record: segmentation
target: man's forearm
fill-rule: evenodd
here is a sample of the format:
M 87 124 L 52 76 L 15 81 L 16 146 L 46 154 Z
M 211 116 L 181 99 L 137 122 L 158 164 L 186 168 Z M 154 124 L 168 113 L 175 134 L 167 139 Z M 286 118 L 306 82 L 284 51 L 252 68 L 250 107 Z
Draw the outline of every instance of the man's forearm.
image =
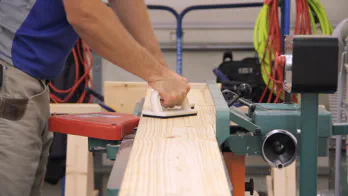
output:
M 138 76 L 147 81 L 151 81 L 156 80 L 156 77 L 164 71 L 162 67 L 152 54 L 137 42 L 127 31 L 118 19 L 113 11 L 100 1 L 95 1 L 85 0 L 89 3 L 69 6 L 68 19 L 76 31 L 87 44 L 97 53 L 113 63 Z M 82 10 L 81 6 L 85 6 Z
M 160 63 L 165 64 L 162 53 L 154 32 L 150 18 L 148 14 L 147 7 L 144 0 L 109 0 L 110 4 L 112 8 L 116 13 L 123 24 L 135 39 L 151 53 L 155 56 L 155 57 Z

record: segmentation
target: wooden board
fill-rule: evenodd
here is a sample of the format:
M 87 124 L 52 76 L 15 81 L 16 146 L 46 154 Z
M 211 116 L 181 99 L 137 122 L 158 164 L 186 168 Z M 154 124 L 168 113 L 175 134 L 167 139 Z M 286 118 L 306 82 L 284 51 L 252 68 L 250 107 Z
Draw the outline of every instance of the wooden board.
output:
M 94 189 L 94 178 L 93 159 L 93 155 L 88 150 L 88 138 L 86 137 L 71 135 L 67 135 L 67 151 L 66 166 L 65 189 L 65 196 L 94 196 L 96 191 Z M 96 104 L 51 104 L 50 107 L 51 113 L 82 113 L 97 112 L 101 112 L 102 110 L 100 106 Z
M 147 83 L 143 82 L 105 82 L 104 85 L 104 91 L 105 103 L 110 106 L 116 109 L 118 111 L 116 112 L 132 114 L 137 102 L 141 101 L 141 99 L 145 97 L 148 87 Z
M 97 104 L 71 104 L 67 103 L 69 104 L 50 104 L 50 109 L 52 114 L 55 113 L 84 113 L 97 112 L 101 112 L 102 110 L 102 108 Z
M 267 190 L 268 196 L 274 196 L 273 191 L 273 189 L 272 176 L 268 175 L 266 176 L 266 180 Z
M 295 162 L 288 166 L 282 169 L 272 168 L 273 190 L 273 192 L 274 196 L 279 196 L 277 195 L 286 196 L 295 196 L 297 195 L 296 182 L 296 160 Z
M 147 83 L 145 82 L 118 82 L 108 81 L 104 83 L 104 91 L 105 103 L 110 106 L 116 109 L 118 111 L 116 112 L 132 114 L 136 104 L 136 103 L 141 101 L 146 95 L 147 90 L 149 87 Z M 195 83 L 191 83 L 191 86 L 198 86 L 202 84 Z M 221 84 L 218 84 L 219 87 L 221 87 Z
M 215 108 L 209 91 L 205 84 L 194 84 L 188 96 L 191 103 L 195 103 L 199 110 L 198 116 L 167 119 L 141 118 L 125 174 L 122 183 L 119 196 L 137 195 L 160 196 L 171 195 L 180 196 L 187 195 L 191 196 L 196 195 L 212 195 L 216 196 L 231 195 L 223 163 L 223 159 L 216 140 L 215 131 Z M 144 106 L 144 111 L 150 107 L 149 101 L 150 91 L 147 91 L 147 95 Z

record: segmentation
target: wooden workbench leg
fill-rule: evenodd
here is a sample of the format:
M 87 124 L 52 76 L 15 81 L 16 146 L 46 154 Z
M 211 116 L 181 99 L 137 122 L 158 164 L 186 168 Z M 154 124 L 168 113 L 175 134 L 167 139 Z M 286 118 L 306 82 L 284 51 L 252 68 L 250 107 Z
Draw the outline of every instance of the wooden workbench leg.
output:
M 230 179 L 233 187 L 233 195 L 236 196 L 244 196 L 245 194 L 245 156 L 241 155 L 236 155 L 230 152 L 225 152 L 223 154 L 225 161 L 226 166 L 228 170 Z
M 65 196 L 94 196 L 94 182 L 93 161 L 93 156 L 91 152 L 88 152 L 88 138 L 80 136 L 68 135 L 67 142 L 67 152 L 66 169 L 65 192 Z
M 65 184 L 65 196 L 95 196 L 96 192 L 94 189 L 94 176 L 93 157 L 92 153 L 88 151 L 88 139 L 89 138 L 75 135 L 67 135 L 66 167 Z M 103 112 L 102 108 L 97 104 L 50 104 L 50 108 L 51 114 L 65 114 L 69 113 L 71 114 L 82 113 Z
M 282 169 L 272 168 L 273 188 L 274 196 L 282 195 L 283 196 L 296 196 L 297 194 L 296 189 L 297 191 L 296 182 L 296 160 L 295 162 L 288 166 Z

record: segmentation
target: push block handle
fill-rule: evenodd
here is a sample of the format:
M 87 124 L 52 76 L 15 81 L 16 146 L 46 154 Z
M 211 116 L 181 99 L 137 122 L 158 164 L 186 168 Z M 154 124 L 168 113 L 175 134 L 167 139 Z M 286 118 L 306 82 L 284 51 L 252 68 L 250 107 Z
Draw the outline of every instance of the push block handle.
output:
M 159 93 L 157 91 L 153 90 L 151 96 L 151 103 L 152 111 L 155 112 L 163 112 L 163 108 L 161 104 L 160 97 Z M 181 106 L 182 110 L 190 110 L 191 108 L 188 98 L 186 97 L 183 102 Z

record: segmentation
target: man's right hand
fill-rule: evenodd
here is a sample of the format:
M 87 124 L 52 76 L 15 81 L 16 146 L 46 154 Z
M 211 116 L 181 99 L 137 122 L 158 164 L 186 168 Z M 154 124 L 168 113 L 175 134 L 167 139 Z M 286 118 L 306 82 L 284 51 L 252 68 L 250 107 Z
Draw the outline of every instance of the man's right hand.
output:
M 187 79 L 177 74 L 169 69 L 165 67 L 162 70 L 160 75 L 154 81 L 150 81 L 148 82 L 151 87 L 156 91 L 158 92 L 161 98 L 161 103 L 163 107 L 169 107 L 180 106 L 186 97 L 188 93 L 190 90 L 190 86 Z

